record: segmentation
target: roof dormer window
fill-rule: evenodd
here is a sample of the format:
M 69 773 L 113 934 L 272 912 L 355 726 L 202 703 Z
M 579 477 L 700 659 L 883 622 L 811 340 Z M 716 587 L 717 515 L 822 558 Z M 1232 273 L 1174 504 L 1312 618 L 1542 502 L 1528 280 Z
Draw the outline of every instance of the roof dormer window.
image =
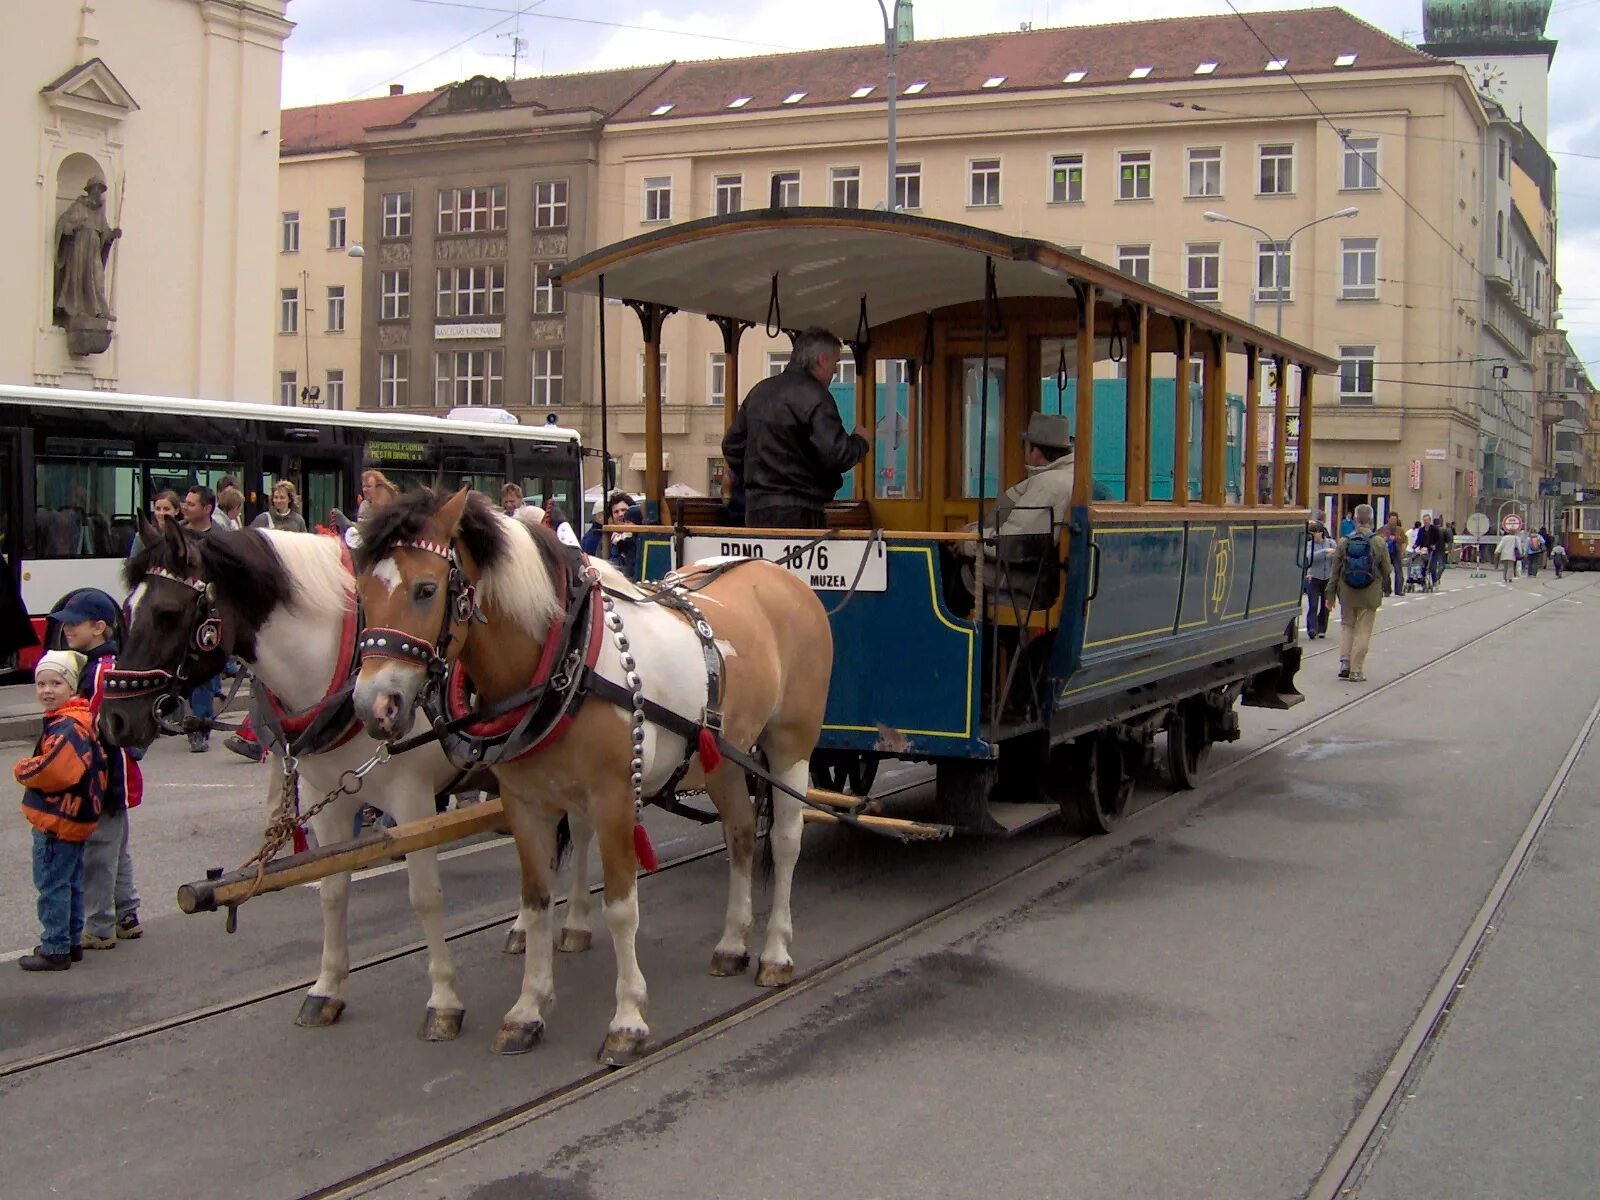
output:
M 676 106 L 672 103 L 666 103 L 657 106 L 649 113 L 653 117 L 658 117 L 666 115 Z
M 735 98 L 725 106 L 729 109 L 741 109 L 751 102 L 752 96 L 746 95 Z
M 851 99 L 860 99 L 868 97 L 874 90 L 875 85 L 864 85 L 855 89 L 851 94 Z
M 1264 69 L 1270 72 L 1278 72 L 1286 69 L 1288 62 L 1288 58 L 1274 58 L 1268 61 Z
M 807 91 L 795 91 L 786 96 L 782 103 L 786 105 L 790 105 L 797 104 L 806 97 Z
M 1353 66 L 1356 62 L 1358 55 L 1355 53 L 1344 53 L 1337 56 L 1334 61 L 1334 67 L 1345 68 Z
M 1079 69 L 1067 73 L 1062 82 L 1066 84 L 1075 84 L 1080 82 L 1086 77 L 1087 71 Z
M 1213 74 L 1217 69 L 1219 64 L 1215 61 L 1207 61 L 1199 63 L 1193 73 L 1198 76 L 1204 76 Z
M 920 94 L 928 85 L 928 81 L 916 81 L 906 86 L 903 94 L 910 95 Z
M 988 77 L 981 87 L 988 89 L 994 89 L 1002 86 L 1005 82 L 1007 77 L 1002 75 Z
M 1128 78 L 1133 79 L 1143 79 L 1148 77 L 1154 69 L 1150 66 L 1136 66 L 1130 72 Z

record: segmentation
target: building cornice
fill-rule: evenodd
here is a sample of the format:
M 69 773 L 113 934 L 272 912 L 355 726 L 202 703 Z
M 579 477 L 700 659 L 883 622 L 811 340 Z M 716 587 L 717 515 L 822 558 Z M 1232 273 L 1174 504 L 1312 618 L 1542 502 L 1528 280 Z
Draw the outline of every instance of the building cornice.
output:
M 282 45 L 294 28 L 294 23 L 287 19 L 287 0 L 194 0 L 200 11 L 207 32 L 229 32 L 260 45 L 281 50 Z

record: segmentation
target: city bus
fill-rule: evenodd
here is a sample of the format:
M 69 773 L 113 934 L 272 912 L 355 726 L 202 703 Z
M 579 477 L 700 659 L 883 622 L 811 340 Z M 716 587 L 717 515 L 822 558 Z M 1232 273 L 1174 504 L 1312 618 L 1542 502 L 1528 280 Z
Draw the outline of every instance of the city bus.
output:
M 397 485 L 472 486 L 497 498 L 505 481 L 517 482 L 530 500 L 557 502 L 569 519 L 578 520 L 581 451 L 576 431 L 555 426 L 506 423 L 503 411 L 469 410 L 456 420 L 401 412 L 343 411 L 20 386 L 0 388 L 0 547 L 36 629 L 63 594 L 88 585 L 121 595 L 119 570 L 134 541 L 137 512 L 148 513 L 156 493 L 234 478 L 246 496 L 246 521 L 267 507 L 273 483 L 287 479 L 297 486 L 308 527 L 327 523 L 334 508 L 354 517 L 363 470 L 376 467 Z M 32 666 L 26 655 L 17 667 Z

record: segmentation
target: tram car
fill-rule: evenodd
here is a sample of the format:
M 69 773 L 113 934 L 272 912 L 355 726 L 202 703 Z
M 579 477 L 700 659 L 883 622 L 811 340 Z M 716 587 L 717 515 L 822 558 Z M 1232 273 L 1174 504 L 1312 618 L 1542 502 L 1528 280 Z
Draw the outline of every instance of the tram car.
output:
M 1600 503 L 1581 503 L 1568 506 L 1562 510 L 1559 539 L 1567 553 L 1567 570 L 1592 570 L 1600 568 Z
M 1282 708 L 1297 703 L 1298 631 L 1311 479 L 1309 455 L 1291 453 L 1291 418 L 1298 418 L 1298 447 L 1310 445 L 1315 374 L 1337 369 L 1333 359 L 1043 241 L 899 213 L 791 207 L 708 218 L 649 233 L 575 259 L 562 273 L 562 288 L 599 297 L 624 302 L 638 315 L 643 339 L 646 452 L 640 575 L 656 579 L 683 562 L 729 554 L 780 560 L 811 583 L 830 612 L 835 664 L 822 739 L 812 765 L 820 784 L 865 793 L 885 758 L 934 763 L 941 818 L 959 830 L 1003 835 L 1060 813 L 1091 831 L 1109 831 L 1124 812 L 1138 768 L 1160 756 L 1177 786 L 1194 787 L 1213 743 L 1238 738 L 1237 704 Z M 823 530 L 734 528 L 716 499 L 666 500 L 659 361 L 664 326 L 692 314 L 711 320 L 726 356 L 726 420 L 736 413 L 740 340 L 822 326 L 842 338 L 855 363 L 854 421 L 876 432 Z M 1076 443 L 1071 505 L 1047 535 L 999 536 L 982 519 L 1025 473 L 1023 433 L 1036 412 L 1064 414 Z

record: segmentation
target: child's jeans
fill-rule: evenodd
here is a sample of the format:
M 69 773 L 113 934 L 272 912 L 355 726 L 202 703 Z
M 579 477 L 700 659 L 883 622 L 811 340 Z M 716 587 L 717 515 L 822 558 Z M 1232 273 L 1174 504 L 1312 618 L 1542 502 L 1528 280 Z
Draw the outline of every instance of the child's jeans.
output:
M 134 885 L 129 847 L 129 814 L 125 808 L 102 814 L 95 831 L 84 845 L 84 868 L 79 877 L 86 893 L 86 922 L 89 936 L 102 939 L 115 937 L 117 923 L 138 911 L 139 898 Z
M 83 898 L 84 844 L 64 841 L 40 830 L 33 829 L 33 879 L 38 894 L 37 913 L 42 929 L 40 953 L 52 955 L 67 954 L 72 946 L 80 944 L 84 927 Z

